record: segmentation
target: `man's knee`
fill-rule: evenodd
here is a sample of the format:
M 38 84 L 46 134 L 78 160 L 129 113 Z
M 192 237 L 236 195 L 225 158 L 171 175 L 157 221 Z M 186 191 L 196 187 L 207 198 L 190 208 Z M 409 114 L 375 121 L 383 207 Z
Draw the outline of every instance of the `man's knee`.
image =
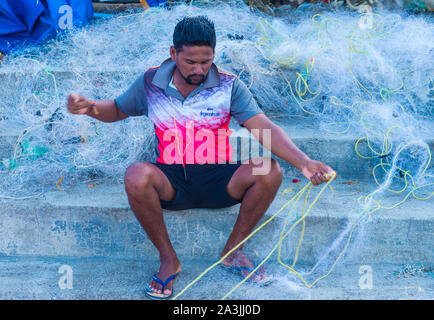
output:
M 276 159 L 272 158 L 263 158 L 263 162 L 262 166 L 263 170 L 264 171 L 260 173 L 266 173 L 257 175 L 258 179 L 258 182 L 267 186 L 280 186 L 281 182 L 282 182 L 283 176 L 282 170 L 279 163 Z
M 124 178 L 125 188 L 127 193 L 132 196 L 137 195 L 142 195 L 146 189 L 152 186 L 152 179 L 154 171 L 151 164 L 147 162 L 138 162 L 129 166 L 126 171 Z

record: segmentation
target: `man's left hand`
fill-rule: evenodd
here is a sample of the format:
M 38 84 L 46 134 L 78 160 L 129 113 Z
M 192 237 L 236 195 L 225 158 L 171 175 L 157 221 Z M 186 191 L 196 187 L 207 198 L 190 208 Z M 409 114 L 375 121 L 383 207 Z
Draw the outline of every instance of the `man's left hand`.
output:
M 330 180 L 333 175 L 337 176 L 336 172 L 330 167 L 323 163 L 319 161 L 309 160 L 304 166 L 301 170 L 302 174 L 311 181 L 313 185 L 319 185 Z

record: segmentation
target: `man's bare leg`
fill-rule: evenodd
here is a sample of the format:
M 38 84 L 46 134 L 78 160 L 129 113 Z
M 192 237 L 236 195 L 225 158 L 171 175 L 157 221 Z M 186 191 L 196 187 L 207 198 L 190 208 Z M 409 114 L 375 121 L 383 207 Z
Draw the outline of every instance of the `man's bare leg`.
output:
M 275 197 L 276 194 L 282 181 L 282 172 L 278 162 L 274 159 L 268 158 L 263 158 L 263 161 L 270 161 L 269 173 L 264 175 L 254 175 L 252 169 L 266 165 L 254 165 L 251 161 L 247 161 L 240 166 L 235 172 L 227 186 L 227 190 L 230 196 L 236 199 L 242 199 L 238 218 L 223 250 L 220 257 L 222 257 L 250 234 L 255 226 L 263 216 Z M 242 245 L 224 260 L 223 264 L 229 266 L 235 266 L 253 268 L 254 265 L 242 251 Z M 260 276 L 252 275 L 251 279 L 257 281 L 262 279 L 265 275 L 265 270 L 261 267 L 259 271 Z M 248 271 L 242 273 L 248 275 Z
M 171 243 L 164 221 L 162 208 L 159 200 L 170 201 L 174 199 L 176 195 L 176 191 L 164 173 L 156 166 L 147 162 L 139 162 L 131 165 L 127 170 L 125 176 L 125 186 L 131 208 L 143 228 L 152 242 L 160 253 L 160 266 L 157 277 L 164 281 L 170 276 L 181 271 L 181 264 Z M 162 286 L 158 283 L 152 280 L 149 287 L 156 293 L 161 293 Z M 165 287 L 164 294 L 170 294 L 173 287 L 173 280 Z

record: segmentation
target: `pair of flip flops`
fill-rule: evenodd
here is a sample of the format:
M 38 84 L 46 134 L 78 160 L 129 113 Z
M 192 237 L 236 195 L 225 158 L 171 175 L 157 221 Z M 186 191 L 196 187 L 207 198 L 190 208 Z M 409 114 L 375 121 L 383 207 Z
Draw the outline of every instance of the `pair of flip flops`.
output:
M 157 277 L 157 274 L 153 275 L 152 279 L 161 285 L 162 285 L 161 292 L 161 293 L 154 292 L 152 288 L 151 289 L 149 284 L 145 290 L 145 295 L 150 298 L 153 299 L 162 300 L 170 298 L 173 294 L 174 293 L 174 289 L 172 287 L 172 290 L 170 294 L 164 294 L 164 290 L 166 286 L 170 281 L 175 279 L 179 273 L 179 272 L 175 274 L 170 276 L 164 281 Z
M 146 296 L 152 299 L 164 300 L 170 298 L 174 292 L 173 287 L 170 294 L 164 294 L 164 290 L 166 286 L 169 282 L 177 277 L 180 272 L 170 276 L 164 281 L 157 277 L 157 274 L 153 275 L 152 279 L 158 283 L 162 286 L 161 293 L 157 293 L 152 290 L 149 285 L 146 287 L 145 292 Z M 243 271 L 251 273 L 254 269 L 258 266 L 255 263 L 253 268 L 244 267 L 228 266 L 223 264 L 219 264 L 223 269 L 243 278 L 247 277 L 243 273 Z M 247 281 L 261 286 L 265 286 L 270 284 L 274 280 L 270 275 L 264 279 L 259 281 L 253 280 L 251 276 Z M 261 277 L 257 269 L 254 274 Z
M 255 263 L 253 268 L 244 267 L 228 266 L 227 266 L 222 263 L 219 265 L 225 270 L 243 278 L 243 279 L 246 278 L 245 271 L 249 274 L 254 270 L 256 269 L 257 265 Z M 266 286 L 273 282 L 273 278 L 272 276 L 268 276 L 261 280 L 256 280 L 252 279 L 253 274 L 245 281 L 262 286 Z M 257 269 L 254 273 L 255 276 L 261 277 Z

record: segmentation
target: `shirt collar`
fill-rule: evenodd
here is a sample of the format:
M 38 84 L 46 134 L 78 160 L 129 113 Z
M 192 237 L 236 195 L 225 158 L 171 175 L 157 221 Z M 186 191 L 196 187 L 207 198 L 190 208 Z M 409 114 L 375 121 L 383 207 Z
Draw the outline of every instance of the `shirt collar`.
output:
M 173 83 L 173 73 L 172 75 L 169 83 L 169 87 L 170 87 L 177 90 L 177 89 Z
M 173 72 L 176 64 L 170 57 L 163 62 L 157 70 L 151 83 L 164 90 L 167 90 L 173 76 Z M 220 78 L 217 66 L 213 63 L 203 83 L 203 88 L 210 88 L 215 87 L 220 85 Z

